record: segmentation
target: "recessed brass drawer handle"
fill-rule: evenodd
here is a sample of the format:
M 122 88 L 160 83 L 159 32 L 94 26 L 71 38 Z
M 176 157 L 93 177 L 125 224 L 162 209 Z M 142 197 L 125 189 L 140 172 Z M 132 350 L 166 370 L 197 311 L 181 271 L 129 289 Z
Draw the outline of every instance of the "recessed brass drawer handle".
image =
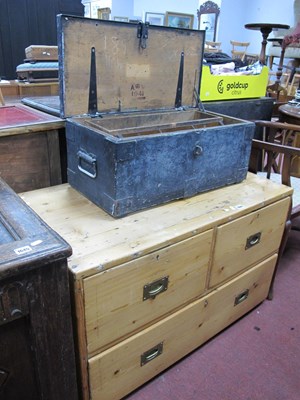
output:
M 162 342 L 145 352 L 141 355 L 141 366 L 145 365 L 146 364 L 154 359 L 160 355 L 163 351 L 163 342 Z
M 235 297 L 235 301 L 234 304 L 235 306 L 239 304 L 248 298 L 249 293 L 249 289 L 247 289 Z
M 256 245 L 260 242 L 261 236 L 261 232 L 259 232 L 252 235 L 247 238 L 245 249 L 248 249 Z
M 147 300 L 148 299 L 153 299 L 159 294 L 167 290 L 169 277 L 167 276 L 152 282 L 148 284 L 144 285 L 143 292 L 143 301 Z

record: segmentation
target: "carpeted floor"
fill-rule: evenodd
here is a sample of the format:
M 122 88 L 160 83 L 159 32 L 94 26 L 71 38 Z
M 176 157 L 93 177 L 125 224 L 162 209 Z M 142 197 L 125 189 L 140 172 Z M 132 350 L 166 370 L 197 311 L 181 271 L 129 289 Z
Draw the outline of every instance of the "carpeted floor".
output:
M 280 264 L 274 289 L 274 297 L 272 301 L 266 300 L 245 316 L 195 351 L 128 396 L 125 400 L 300 400 L 300 232 L 292 231 L 283 257 Z

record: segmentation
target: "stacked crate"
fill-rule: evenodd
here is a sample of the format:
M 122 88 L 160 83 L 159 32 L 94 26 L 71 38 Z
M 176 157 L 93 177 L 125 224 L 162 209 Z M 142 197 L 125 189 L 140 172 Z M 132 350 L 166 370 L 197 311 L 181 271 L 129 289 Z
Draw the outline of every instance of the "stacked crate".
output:
M 57 46 L 31 45 L 25 49 L 25 58 L 23 63 L 17 66 L 16 70 L 17 74 L 17 78 L 19 81 L 36 82 L 49 82 L 58 81 L 58 50 Z

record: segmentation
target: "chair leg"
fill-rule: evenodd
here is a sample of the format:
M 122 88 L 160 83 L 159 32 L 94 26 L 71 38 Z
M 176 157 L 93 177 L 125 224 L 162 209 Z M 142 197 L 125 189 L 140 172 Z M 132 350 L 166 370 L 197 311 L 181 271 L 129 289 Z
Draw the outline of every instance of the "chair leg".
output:
M 274 58 L 274 56 L 269 56 L 269 68 L 272 69 Z
M 299 89 L 300 81 L 300 75 L 299 73 L 295 73 L 292 80 L 288 91 L 288 95 L 291 95 L 293 91 L 294 85 L 296 91 L 298 87 Z M 296 81 L 298 78 L 298 83 L 296 86 Z
M 292 224 L 290 220 L 286 221 L 286 222 L 282 238 L 278 253 L 278 257 L 276 263 L 274 271 L 269 290 L 267 298 L 268 300 L 272 300 L 273 298 L 273 291 L 274 283 L 278 267 L 279 264 L 283 253 L 286 246 L 287 241 L 290 230 L 291 230 Z
M 0 89 L 0 103 L 3 105 L 5 105 L 5 103 L 1 88 Z

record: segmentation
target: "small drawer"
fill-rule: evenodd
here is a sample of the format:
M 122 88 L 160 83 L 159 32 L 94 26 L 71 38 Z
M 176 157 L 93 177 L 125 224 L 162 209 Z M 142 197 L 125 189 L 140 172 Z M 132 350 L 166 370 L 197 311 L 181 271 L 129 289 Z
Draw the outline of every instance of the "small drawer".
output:
M 117 400 L 129 393 L 202 344 L 264 300 L 267 296 L 277 256 L 274 255 L 230 282 L 213 291 L 208 295 L 190 304 L 171 315 L 96 356 L 89 360 L 90 386 L 90 400 Z
M 90 355 L 140 329 L 152 321 L 162 318 L 166 314 L 199 296 L 204 292 L 207 278 L 208 266 L 212 240 L 212 230 L 210 230 L 132 261 L 107 270 L 84 280 L 84 298 L 88 351 Z
M 277 252 L 280 244 L 290 204 L 290 198 L 286 198 L 271 205 L 222 226 L 217 229 L 215 248 L 209 283 L 209 288 L 221 283 L 252 265 L 267 257 L 273 253 Z

